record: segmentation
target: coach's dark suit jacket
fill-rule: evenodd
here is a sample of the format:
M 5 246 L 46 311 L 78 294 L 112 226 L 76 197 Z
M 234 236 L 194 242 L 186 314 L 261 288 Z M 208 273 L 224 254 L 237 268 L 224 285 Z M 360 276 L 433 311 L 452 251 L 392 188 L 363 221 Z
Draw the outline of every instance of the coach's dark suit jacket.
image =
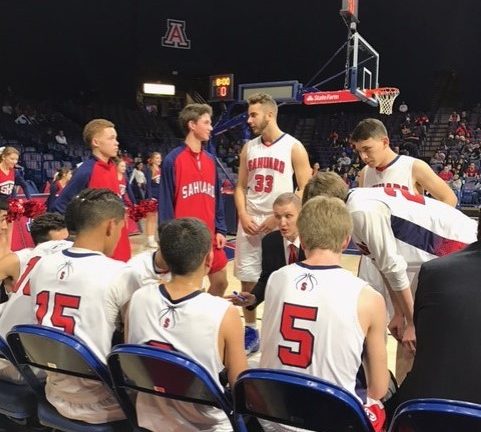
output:
M 262 271 L 258 281 L 252 292 L 256 297 L 256 303 L 246 309 L 252 310 L 255 309 L 258 305 L 264 301 L 266 284 L 271 273 L 279 269 L 287 264 L 285 255 L 285 251 L 282 234 L 277 230 L 266 235 L 262 241 Z M 299 249 L 298 260 L 301 261 L 305 259 L 304 251 L 300 247 Z
M 477 241 L 460 251 L 425 263 L 421 267 L 417 291 L 415 296 L 414 317 L 417 340 L 416 356 L 412 369 L 398 391 L 398 403 L 415 398 L 444 398 L 481 403 L 481 242 Z

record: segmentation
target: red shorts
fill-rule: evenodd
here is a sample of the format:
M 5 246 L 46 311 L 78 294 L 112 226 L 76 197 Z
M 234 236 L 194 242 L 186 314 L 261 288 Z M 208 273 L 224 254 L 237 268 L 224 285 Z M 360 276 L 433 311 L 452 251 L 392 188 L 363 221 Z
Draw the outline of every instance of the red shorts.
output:
M 370 406 L 364 405 L 364 410 L 370 421 L 373 427 L 374 431 L 379 432 L 385 431 L 386 414 L 384 408 L 381 404 L 376 403 L 372 403 Z
M 209 274 L 213 274 L 223 269 L 224 269 L 227 264 L 228 261 L 224 249 L 218 249 L 214 244 L 213 247 L 213 259 Z

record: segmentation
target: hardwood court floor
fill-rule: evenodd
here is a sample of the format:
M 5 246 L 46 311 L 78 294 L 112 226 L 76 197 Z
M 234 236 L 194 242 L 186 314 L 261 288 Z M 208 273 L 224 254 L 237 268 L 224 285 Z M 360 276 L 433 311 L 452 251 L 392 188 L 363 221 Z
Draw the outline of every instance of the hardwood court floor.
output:
M 387 339 L 388 361 L 388 366 L 391 371 L 395 372 L 396 350 L 396 341 L 390 334 Z M 241 291 L 241 287 L 240 283 L 233 275 L 233 261 L 229 261 L 227 268 L 227 272 L 229 285 L 225 294 L 229 294 L 233 291 Z M 341 265 L 355 274 L 357 274 L 359 259 L 358 255 L 343 254 Z M 133 255 L 148 249 L 154 251 L 145 246 L 146 240 L 145 235 L 140 234 L 130 237 Z M 260 305 L 257 309 L 258 328 L 261 329 L 262 323 L 263 305 Z M 249 358 L 249 362 L 253 365 L 258 361 L 258 354 Z M 243 310 L 239 308 L 241 315 Z

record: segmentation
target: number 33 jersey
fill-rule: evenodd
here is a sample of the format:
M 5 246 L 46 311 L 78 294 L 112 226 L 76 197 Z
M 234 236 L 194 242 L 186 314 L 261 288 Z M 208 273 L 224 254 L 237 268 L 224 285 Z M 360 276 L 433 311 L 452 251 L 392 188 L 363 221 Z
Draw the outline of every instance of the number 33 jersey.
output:
M 359 294 L 367 283 L 338 266 L 310 266 L 303 263 L 294 263 L 274 272 L 267 283 L 262 327 L 260 368 L 287 369 L 312 375 L 332 382 L 355 394 L 356 375 L 361 364 L 361 358 L 365 336 L 359 322 L 357 308 Z
M 260 136 L 246 143 L 246 167 L 248 175 L 247 180 L 247 209 L 250 213 L 255 215 L 262 214 L 272 214 L 272 206 L 275 199 L 282 193 L 289 192 L 293 192 L 293 176 L 294 172 L 291 159 L 292 147 L 298 141 L 289 134 L 284 133 L 282 136 L 272 143 L 268 144 L 263 142 Z

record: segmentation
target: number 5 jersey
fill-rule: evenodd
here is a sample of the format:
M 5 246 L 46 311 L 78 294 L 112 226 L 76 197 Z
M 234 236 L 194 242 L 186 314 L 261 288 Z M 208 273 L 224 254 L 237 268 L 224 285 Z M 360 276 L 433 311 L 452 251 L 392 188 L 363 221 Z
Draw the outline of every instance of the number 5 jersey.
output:
M 309 374 L 333 382 L 355 395 L 356 375 L 360 367 L 365 336 L 358 320 L 357 304 L 359 295 L 366 282 L 352 275 L 352 273 L 338 266 L 310 266 L 303 263 L 294 263 L 272 273 L 267 283 L 262 327 L 260 368 L 281 368 Z

